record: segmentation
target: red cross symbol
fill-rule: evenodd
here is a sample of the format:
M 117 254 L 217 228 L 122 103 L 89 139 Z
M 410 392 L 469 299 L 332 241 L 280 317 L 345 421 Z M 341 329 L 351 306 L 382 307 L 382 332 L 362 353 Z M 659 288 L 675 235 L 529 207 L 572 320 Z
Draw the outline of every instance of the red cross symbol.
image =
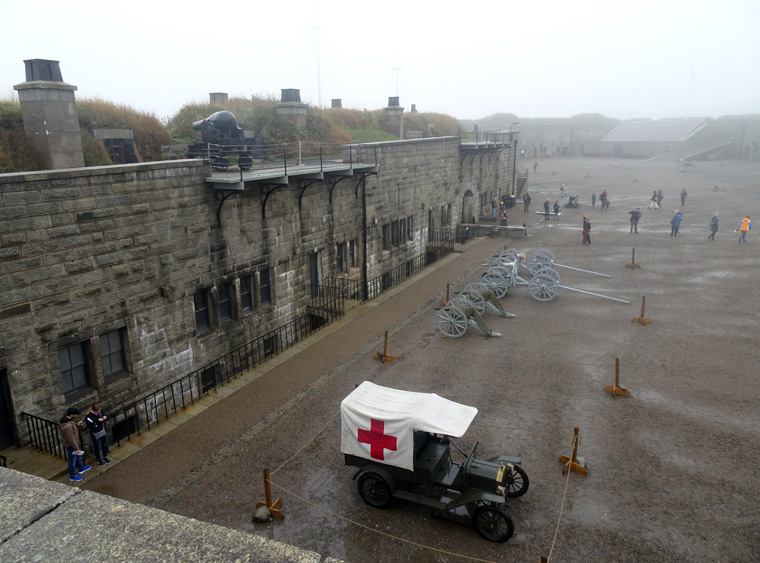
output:
M 384 422 L 379 420 L 371 419 L 371 430 L 358 429 L 358 442 L 363 443 L 370 444 L 370 451 L 372 459 L 384 460 L 384 449 L 396 450 L 397 438 L 389 435 L 384 434 Z

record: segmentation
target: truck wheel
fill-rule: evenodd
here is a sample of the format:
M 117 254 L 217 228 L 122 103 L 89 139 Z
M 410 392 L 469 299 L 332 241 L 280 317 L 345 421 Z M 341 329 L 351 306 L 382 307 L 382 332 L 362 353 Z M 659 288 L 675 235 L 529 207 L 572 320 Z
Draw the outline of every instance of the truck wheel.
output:
M 511 475 L 507 475 L 505 482 L 507 489 L 507 496 L 510 498 L 516 498 L 525 494 L 529 487 L 529 479 L 527 473 L 518 465 L 513 465 L 515 472 Z
M 385 508 L 391 504 L 392 499 L 390 486 L 385 479 L 376 473 L 366 472 L 361 475 L 358 480 L 358 491 L 363 500 L 369 505 L 376 508 Z
M 506 541 L 513 535 L 514 529 L 514 525 L 510 517 L 502 510 L 493 506 L 481 506 L 475 510 L 473 517 L 473 523 L 476 529 L 481 536 L 489 541 L 501 543 Z

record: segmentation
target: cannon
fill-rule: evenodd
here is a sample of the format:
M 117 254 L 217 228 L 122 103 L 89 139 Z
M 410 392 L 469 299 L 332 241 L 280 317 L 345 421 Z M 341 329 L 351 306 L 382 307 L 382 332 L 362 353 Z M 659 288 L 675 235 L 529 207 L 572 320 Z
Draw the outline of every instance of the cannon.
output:
M 233 159 L 241 170 L 249 170 L 253 164 L 253 158 L 261 158 L 261 141 L 258 137 L 246 138 L 244 130 L 238 125 L 234 114 L 225 110 L 214 113 L 202 120 L 194 121 L 193 129 L 201 132 L 202 141 L 189 145 L 186 155 L 187 158 L 208 158 L 213 169 L 219 171 L 226 171 Z

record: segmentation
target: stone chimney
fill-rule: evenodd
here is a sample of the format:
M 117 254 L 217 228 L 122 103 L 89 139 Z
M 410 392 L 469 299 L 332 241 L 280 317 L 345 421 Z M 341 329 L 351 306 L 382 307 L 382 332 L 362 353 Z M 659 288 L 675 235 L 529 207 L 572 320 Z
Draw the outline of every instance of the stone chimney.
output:
M 404 108 L 399 105 L 399 97 L 389 97 L 388 107 L 384 108 L 384 125 L 383 129 L 387 132 L 397 136 L 402 140 L 404 137 Z
M 342 108 L 342 100 L 340 99 L 332 99 L 332 102 L 331 107 L 334 108 Z
M 276 115 L 283 120 L 291 123 L 298 128 L 304 128 L 307 124 L 307 105 L 301 102 L 299 89 L 281 89 L 281 102 L 275 105 L 275 109 Z
M 228 93 L 216 92 L 209 94 L 210 100 L 210 104 L 220 103 L 224 103 L 228 101 Z
M 74 93 L 78 88 L 63 81 L 58 61 L 39 59 L 24 60 L 26 68 L 26 82 L 13 86 L 18 93 L 26 136 L 30 143 L 42 156 L 46 169 L 58 169 L 84 167 L 84 159 L 79 122 Z

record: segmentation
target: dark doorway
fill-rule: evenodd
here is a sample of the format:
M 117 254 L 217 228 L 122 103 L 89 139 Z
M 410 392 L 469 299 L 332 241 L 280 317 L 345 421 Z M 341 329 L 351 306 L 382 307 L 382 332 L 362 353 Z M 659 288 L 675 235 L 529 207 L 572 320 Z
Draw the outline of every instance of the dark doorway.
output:
M 14 445 L 14 427 L 6 368 L 0 368 L 0 450 Z
M 309 258 L 309 278 L 311 289 L 311 297 L 316 298 L 319 293 L 319 286 L 321 283 L 321 251 L 310 253 Z

